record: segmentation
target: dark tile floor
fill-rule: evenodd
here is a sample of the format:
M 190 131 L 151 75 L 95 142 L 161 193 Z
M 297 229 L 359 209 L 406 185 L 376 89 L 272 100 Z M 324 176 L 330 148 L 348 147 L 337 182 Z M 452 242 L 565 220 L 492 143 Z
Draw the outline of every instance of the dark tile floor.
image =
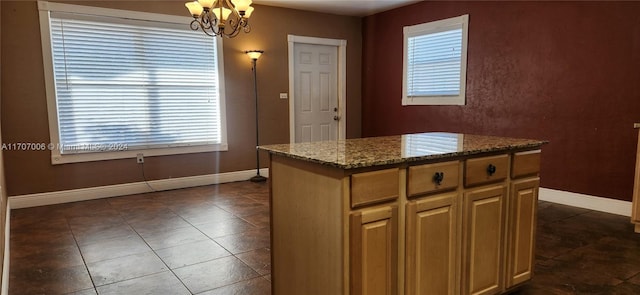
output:
M 235 183 L 80 202 L 15 210 L 11 214 L 11 226 L 10 249 L 11 253 L 9 294 L 236 294 L 270 294 L 270 271 L 268 185 L 248 182 Z
M 270 294 L 268 188 L 266 184 L 240 182 L 227 184 L 24 209 L 12 211 L 11 230 L 10 294 Z M 628 217 L 620 216 L 540 201 L 537 234 L 536 266 L 534 279 L 515 293 L 522 294 L 640 294 L 640 234 L 634 234 Z
M 546 202 L 539 202 L 538 215 L 535 274 L 533 279 L 520 290 L 519 294 L 640 294 L 640 234 L 635 233 L 629 217 L 610 214 Z

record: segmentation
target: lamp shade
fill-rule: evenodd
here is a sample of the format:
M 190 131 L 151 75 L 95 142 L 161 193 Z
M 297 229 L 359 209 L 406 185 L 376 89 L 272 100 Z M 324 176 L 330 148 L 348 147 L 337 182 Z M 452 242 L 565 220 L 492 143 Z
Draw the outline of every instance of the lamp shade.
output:
M 246 9 L 244 17 L 248 19 L 251 15 L 254 10 L 254 7 L 249 6 L 247 10 Z
M 252 59 L 253 59 L 257 60 L 261 55 L 264 51 L 260 50 L 250 50 L 244 52 Z
M 213 9 L 214 15 L 215 13 L 216 18 L 222 21 L 227 20 L 232 12 L 230 9 L 224 8 L 219 8 L 217 7 Z M 220 11 L 222 11 L 222 16 L 220 15 Z
M 199 2 L 195 1 L 191 2 L 189 2 L 185 3 L 185 5 L 189 11 L 191 15 L 195 17 L 200 16 L 203 11 L 203 7 L 201 6 Z
M 243 11 L 247 11 L 251 4 L 252 4 L 252 0 L 233 0 L 233 2 L 235 5 L 235 7 L 238 12 Z
M 198 0 L 198 1 L 201 6 L 209 9 L 213 7 L 214 0 Z

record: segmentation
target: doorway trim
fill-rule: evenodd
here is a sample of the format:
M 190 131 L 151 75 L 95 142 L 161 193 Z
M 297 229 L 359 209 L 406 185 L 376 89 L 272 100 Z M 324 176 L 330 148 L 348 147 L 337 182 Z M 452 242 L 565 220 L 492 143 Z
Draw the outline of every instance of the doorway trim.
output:
M 342 140 L 346 139 L 346 49 L 347 41 L 342 39 L 333 39 L 312 37 L 292 35 L 288 35 L 288 56 L 289 78 L 289 100 L 290 144 L 295 142 L 295 88 L 294 79 L 295 79 L 294 66 L 295 59 L 294 52 L 294 47 L 295 43 L 335 46 L 338 47 L 338 78 L 337 76 L 338 84 L 338 116 L 341 118 L 338 122 L 338 134 L 337 139 Z

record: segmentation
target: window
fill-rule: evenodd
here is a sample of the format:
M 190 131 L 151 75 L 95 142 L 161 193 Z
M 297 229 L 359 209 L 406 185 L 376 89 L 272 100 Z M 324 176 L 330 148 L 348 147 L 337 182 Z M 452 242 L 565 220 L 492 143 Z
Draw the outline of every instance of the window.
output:
M 189 28 L 189 18 L 44 2 L 39 1 L 51 139 L 52 160 L 53 164 L 132 157 L 139 153 L 151 156 L 156 155 L 223 150 L 227 149 L 225 124 L 222 55 L 221 41 Z
M 468 15 L 411 26 L 404 27 L 403 92 L 402 105 L 465 105 L 465 97 Z

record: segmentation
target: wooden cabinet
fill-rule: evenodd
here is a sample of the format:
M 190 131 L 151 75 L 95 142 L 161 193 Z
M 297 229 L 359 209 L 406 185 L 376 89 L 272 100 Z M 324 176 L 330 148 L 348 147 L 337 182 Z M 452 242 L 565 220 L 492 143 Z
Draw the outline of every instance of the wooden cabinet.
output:
M 347 294 L 345 280 L 345 267 L 344 240 L 346 217 L 343 208 L 350 205 L 343 205 L 343 188 L 345 181 L 340 171 L 302 161 L 282 157 L 274 158 L 270 166 L 270 199 L 271 216 L 272 294 Z
M 406 267 L 405 294 L 456 294 L 457 283 L 458 245 L 460 236 L 458 232 L 459 217 L 458 210 L 459 195 L 456 191 L 422 198 L 410 201 L 406 204 Z
M 397 295 L 398 241 L 398 209 L 396 205 L 367 209 L 355 212 L 350 215 L 350 244 L 351 284 L 350 293 L 356 295 Z
M 351 207 L 354 208 L 387 201 L 392 201 L 398 198 L 399 192 L 399 168 L 392 168 L 390 169 L 380 170 L 355 174 L 351 176 Z
M 536 218 L 539 183 L 539 177 L 532 177 L 512 182 L 509 203 L 509 214 L 508 235 L 509 237 L 507 266 L 506 287 L 508 288 L 527 281 L 532 278 L 533 273 L 534 261 Z
M 637 147 L 636 160 L 635 170 L 634 185 L 633 193 L 632 212 L 632 217 L 631 221 L 635 224 L 635 232 L 640 234 L 640 123 L 637 123 L 633 126 L 639 130 Z
M 465 186 L 468 187 L 495 182 L 499 182 L 505 180 L 508 176 L 508 168 L 509 155 L 504 154 L 495 156 L 475 158 L 469 159 L 465 161 Z
M 534 150 L 532 151 L 520 152 L 513 155 L 511 174 L 512 178 L 508 202 L 507 217 L 507 250 L 505 283 L 507 289 L 527 281 L 532 278 L 534 265 L 535 251 L 536 216 L 537 208 L 539 185 L 540 181 L 538 176 L 540 169 L 541 150 Z
M 463 216 L 464 217 L 462 246 L 462 294 L 496 294 L 502 291 L 502 281 L 504 233 L 504 201 L 506 197 L 507 189 L 505 183 L 469 190 L 464 193 Z
M 465 189 L 463 200 L 462 259 L 461 280 L 462 294 L 476 294 L 480 295 L 497 294 L 504 290 L 503 285 L 505 230 L 505 208 L 507 193 L 507 186 L 506 181 L 509 175 L 509 155 L 504 154 L 494 156 L 474 158 L 465 161 L 465 175 L 464 179 Z
M 398 206 L 393 203 L 375 207 L 371 204 L 395 202 L 399 195 L 399 168 L 380 170 L 354 174 L 350 176 L 351 208 L 365 207 L 349 214 L 349 239 L 350 245 L 349 249 L 350 271 L 350 294 L 366 295 L 370 294 L 389 295 L 394 295 L 398 293 L 397 283 L 398 255 Z
M 404 164 L 391 164 L 380 167 L 360 167 L 349 170 L 271 154 L 270 176 L 271 196 L 271 213 L 272 293 L 276 295 L 301 294 L 413 295 L 432 294 L 472 294 L 491 295 L 509 292 L 532 276 L 536 205 L 539 182 L 539 152 L 507 152 L 481 156 L 471 155 L 452 159 L 448 158 Z
M 429 193 L 451 190 L 457 188 L 459 184 L 459 161 L 452 161 L 441 163 L 410 166 L 408 169 L 407 192 L 407 197 L 411 198 Z

